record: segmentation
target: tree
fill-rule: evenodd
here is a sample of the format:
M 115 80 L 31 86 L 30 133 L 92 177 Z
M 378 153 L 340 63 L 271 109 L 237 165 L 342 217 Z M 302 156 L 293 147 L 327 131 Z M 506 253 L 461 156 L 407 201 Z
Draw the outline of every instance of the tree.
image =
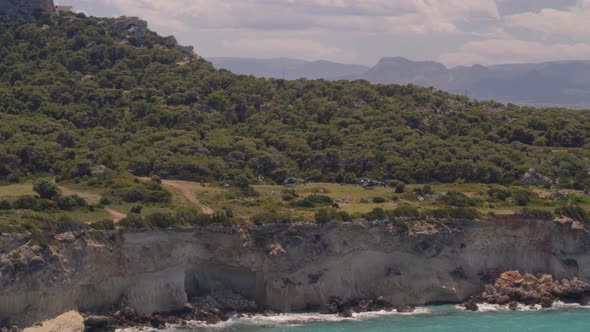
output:
M 56 199 L 60 194 L 58 189 L 56 185 L 51 178 L 41 178 L 36 180 L 33 184 L 33 190 L 38 194 L 40 198 L 45 199 Z

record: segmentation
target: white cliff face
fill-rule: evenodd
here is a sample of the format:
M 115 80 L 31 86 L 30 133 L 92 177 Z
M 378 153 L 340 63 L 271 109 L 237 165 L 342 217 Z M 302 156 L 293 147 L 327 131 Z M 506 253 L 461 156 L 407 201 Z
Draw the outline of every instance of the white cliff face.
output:
M 553 274 L 557 278 L 577 276 L 586 281 L 590 280 L 590 237 L 585 229 L 572 229 L 570 224 L 515 219 L 495 222 L 414 223 L 409 234 L 400 234 L 397 229 L 385 223 L 366 225 L 346 223 L 323 225 L 274 225 L 249 230 L 224 228 L 210 228 L 191 230 L 124 231 L 103 236 L 91 235 L 61 236 L 59 244 L 49 249 L 22 245 L 24 240 L 1 238 L 0 244 L 9 248 L 0 250 L 0 320 L 10 318 L 22 324 L 31 324 L 73 309 L 92 312 L 106 311 L 123 301 L 141 314 L 180 309 L 191 297 L 222 289 L 229 289 L 264 306 L 283 311 L 298 311 L 316 308 L 327 302 L 333 296 L 349 299 L 384 297 L 396 304 L 422 304 L 459 302 L 479 292 L 491 271 L 519 270 L 524 272 Z M 273 250 L 279 244 L 284 250 Z

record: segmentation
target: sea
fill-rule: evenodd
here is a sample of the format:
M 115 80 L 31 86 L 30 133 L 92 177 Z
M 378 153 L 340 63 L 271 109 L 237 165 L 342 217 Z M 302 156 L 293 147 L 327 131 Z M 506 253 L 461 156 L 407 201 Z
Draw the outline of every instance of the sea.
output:
M 533 310 L 523 307 L 518 311 L 512 311 L 492 305 L 481 306 L 479 312 L 468 312 L 456 306 L 440 306 L 421 308 L 410 314 L 402 314 L 385 312 L 357 314 L 351 319 L 315 314 L 292 314 L 269 317 L 235 318 L 215 326 L 207 326 L 197 322 L 182 326 L 170 326 L 164 331 L 175 332 L 391 332 L 420 332 L 424 331 L 445 332 L 455 331 L 484 332 L 520 332 L 524 331 L 547 332 L 590 332 L 590 307 L 584 307 L 562 304 L 558 304 L 554 308 L 545 310 Z M 120 332 L 155 331 L 147 328 L 142 329 L 125 329 Z

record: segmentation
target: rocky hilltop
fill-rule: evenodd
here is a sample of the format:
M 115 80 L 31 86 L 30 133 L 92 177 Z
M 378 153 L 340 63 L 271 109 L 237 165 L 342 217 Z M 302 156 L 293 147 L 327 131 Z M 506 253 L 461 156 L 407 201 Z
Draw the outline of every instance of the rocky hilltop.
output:
M 481 293 L 495 271 L 517 270 L 534 274 L 547 273 L 558 279 L 575 277 L 581 280 L 590 280 L 589 233 L 579 224 L 516 218 L 475 222 L 449 221 L 415 221 L 403 226 L 387 223 L 334 223 L 321 226 L 308 224 L 272 225 L 261 227 L 210 227 L 206 228 L 86 233 L 68 233 L 57 235 L 49 246 L 37 245 L 32 235 L 5 235 L 0 237 L 0 321 L 11 324 L 30 325 L 40 320 L 50 318 L 72 309 L 95 314 L 113 314 L 111 310 L 121 305 L 141 315 L 182 309 L 192 299 L 222 291 L 230 291 L 243 297 L 260 308 L 286 312 L 312 310 L 318 310 L 335 298 L 346 300 L 378 298 L 394 305 L 420 305 L 438 303 L 459 303 Z
M 7 16 L 13 18 L 29 19 L 52 14 L 55 8 L 53 0 L 0 0 L 0 16 Z

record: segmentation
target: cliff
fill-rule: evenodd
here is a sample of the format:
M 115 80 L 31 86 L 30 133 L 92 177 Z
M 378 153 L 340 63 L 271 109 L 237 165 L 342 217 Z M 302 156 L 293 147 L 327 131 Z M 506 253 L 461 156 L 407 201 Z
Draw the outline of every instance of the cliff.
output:
M 50 15 L 54 12 L 55 6 L 53 0 L 0 0 L 0 16 L 7 16 L 13 18 L 29 19 L 36 18 L 41 16 Z
M 189 298 L 221 289 L 230 289 L 263 306 L 282 311 L 299 311 L 322 306 L 333 296 L 348 299 L 384 297 L 396 304 L 458 303 L 479 292 L 492 273 L 514 269 L 526 272 L 551 274 L 557 278 L 576 276 L 583 280 L 590 280 L 590 237 L 586 230 L 571 224 L 548 221 L 510 219 L 491 222 L 412 222 L 408 229 L 385 223 L 360 224 L 354 223 L 338 223 L 323 225 L 274 225 L 249 229 L 243 228 L 215 228 L 139 231 L 122 231 L 109 233 L 67 234 L 56 236 L 51 246 L 46 248 L 31 244 L 30 236 L 0 236 L 0 321 L 9 320 L 24 325 L 55 316 L 72 309 L 88 312 L 107 311 L 122 302 L 142 314 L 181 308 Z

